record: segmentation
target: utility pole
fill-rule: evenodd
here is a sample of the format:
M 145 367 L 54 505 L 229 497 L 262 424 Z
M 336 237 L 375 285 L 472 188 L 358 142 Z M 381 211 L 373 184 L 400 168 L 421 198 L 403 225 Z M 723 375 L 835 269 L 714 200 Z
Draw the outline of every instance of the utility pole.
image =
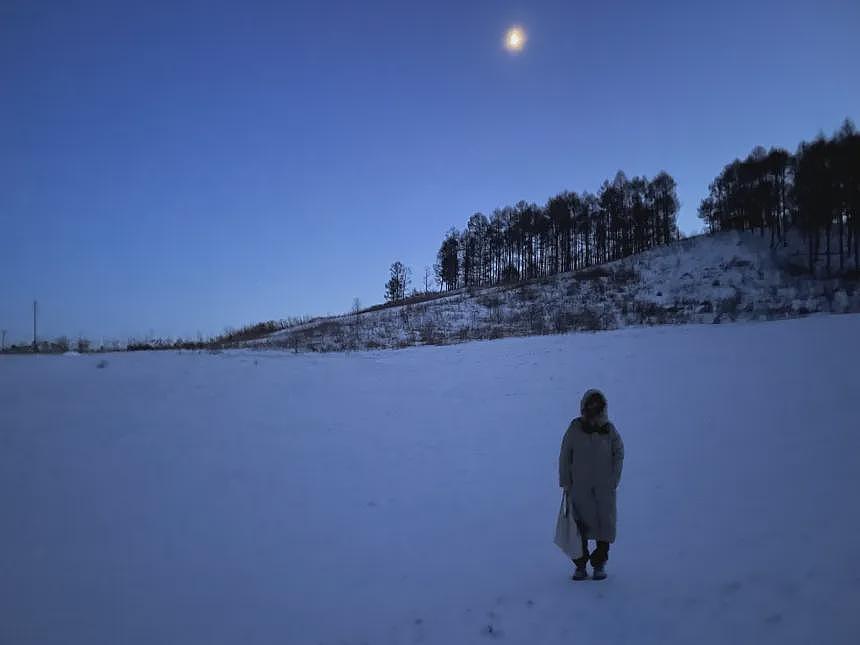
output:
M 3 329 L 4 330 L 0 330 L 0 335 L 2 335 L 2 342 L 0 342 L 0 351 L 5 351 L 5 339 L 7 332 L 7 330 Z
M 38 352 L 37 337 L 37 302 L 38 301 L 34 300 L 33 305 L 33 352 L 36 353 Z

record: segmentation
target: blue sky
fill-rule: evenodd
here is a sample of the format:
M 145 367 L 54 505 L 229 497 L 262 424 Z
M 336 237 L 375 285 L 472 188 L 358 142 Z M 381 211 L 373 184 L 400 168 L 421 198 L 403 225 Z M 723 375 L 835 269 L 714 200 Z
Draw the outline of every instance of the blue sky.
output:
M 6 0 L 0 4 L 0 324 L 14 341 L 29 337 L 31 300 L 40 299 L 42 336 L 85 334 L 97 340 L 154 334 L 187 337 L 268 318 L 346 311 L 356 296 L 366 304 L 381 301 L 389 263 L 401 259 L 419 275 L 432 262 L 444 232 L 473 214 L 523 199 L 541 202 L 561 189 L 594 190 L 620 168 L 630 175 L 670 172 L 679 183 L 682 231 L 697 231 L 696 206 L 722 165 L 759 144 L 789 147 L 860 115 L 860 3 L 855 1 L 705 2 L 367 2 L 99 2 Z M 511 24 L 522 24 L 530 37 L 525 51 L 515 57 L 502 49 L 502 35 Z

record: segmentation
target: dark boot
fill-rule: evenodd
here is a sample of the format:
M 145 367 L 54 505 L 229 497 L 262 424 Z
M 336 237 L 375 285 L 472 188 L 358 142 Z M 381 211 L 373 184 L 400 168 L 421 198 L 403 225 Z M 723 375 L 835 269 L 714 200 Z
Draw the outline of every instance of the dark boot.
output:
M 586 538 L 581 538 L 582 554 L 580 557 L 572 560 L 576 568 L 576 569 L 572 577 L 573 580 L 585 580 L 587 576 L 586 564 L 589 562 L 590 556 L 588 549 L 588 542 Z
M 597 547 L 590 557 L 591 562 L 593 569 L 593 580 L 602 580 L 606 578 L 605 565 L 608 560 L 609 546 L 609 542 L 599 541 L 597 543 Z

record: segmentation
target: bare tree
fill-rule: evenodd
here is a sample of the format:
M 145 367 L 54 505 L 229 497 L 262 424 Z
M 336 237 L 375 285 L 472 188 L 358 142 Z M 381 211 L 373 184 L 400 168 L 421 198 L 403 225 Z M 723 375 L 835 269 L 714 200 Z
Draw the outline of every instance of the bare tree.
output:
M 434 280 L 434 273 L 433 269 L 429 266 L 425 266 L 424 271 L 424 289 L 425 293 L 430 293 L 430 286 Z
M 352 302 L 351 313 L 357 317 L 360 312 L 362 307 L 360 299 L 357 297 L 355 297 Z

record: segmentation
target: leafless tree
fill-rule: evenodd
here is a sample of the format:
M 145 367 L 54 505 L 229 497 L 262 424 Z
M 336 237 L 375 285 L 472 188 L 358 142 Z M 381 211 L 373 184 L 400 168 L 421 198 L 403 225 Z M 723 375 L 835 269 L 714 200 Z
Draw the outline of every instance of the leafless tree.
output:
M 424 271 L 424 289 L 425 293 L 430 293 L 430 287 L 434 280 L 434 273 L 433 269 L 429 266 L 425 266 Z

